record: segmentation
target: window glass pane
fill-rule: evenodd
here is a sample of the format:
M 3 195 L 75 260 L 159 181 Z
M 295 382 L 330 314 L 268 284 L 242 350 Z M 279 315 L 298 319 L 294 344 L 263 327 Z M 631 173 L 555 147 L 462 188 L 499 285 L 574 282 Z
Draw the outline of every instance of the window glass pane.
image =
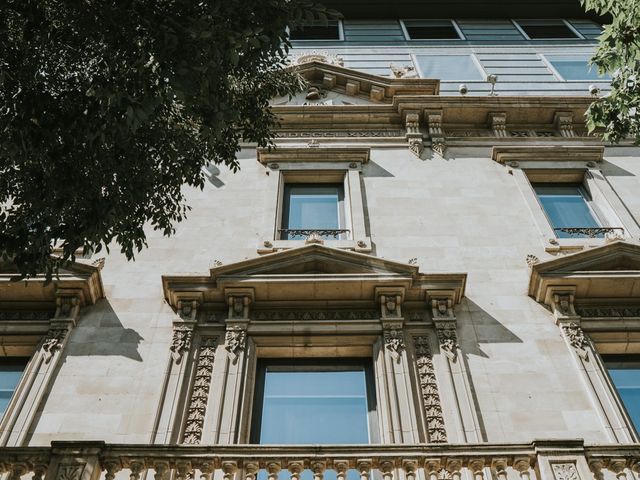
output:
M 417 55 L 416 58 L 423 78 L 431 78 L 435 79 L 456 81 L 461 80 L 483 80 L 481 73 L 477 66 L 470 55 Z
M 589 65 L 589 57 L 585 56 L 555 55 L 547 55 L 546 58 L 553 66 L 564 80 L 599 80 L 603 81 L 611 78 L 608 74 L 603 75 L 599 75 L 595 66 Z
M 434 20 L 430 21 L 426 20 L 405 20 L 404 24 L 410 39 L 460 39 L 460 36 L 450 20 Z
M 535 184 L 534 189 L 541 204 L 551 224 L 554 229 L 563 228 L 593 228 L 601 226 L 588 205 L 586 198 L 586 193 L 580 185 L 552 184 Z M 556 230 L 556 234 L 560 238 L 576 237 L 576 235 Z
M 618 356 L 612 355 L 610 356 L 604 356 L 605 365 L 616 389 L 637 431 L 640 431 L 640 356 L 625 356 L 621 358 L 615 358 Z
M 293 184 L 285 186 L 285 197 L 283 217 L 283 229 L 290 230 L 335 230 L 342 229 L 343 186 L 330 184 L 324 185 Z M 285 232 L 282 239 L 293 239 L 304 238 L 304 236 L 294 232 L 290 233 Z
M 565 23 L 560 20 L 519 20 L 518 23 L 521 27 L 531 39 L 551 39 L 574 38 L 579 38 Z
M 5 358 L 0 359 L 0 418 L 3 415 L 16 388 L 29 359 L 27 358 L 3 357 Z
M 311 369 L 274 367 L 268 366 L 264 372 L 264 389 L 259 444 L 369 444 L 367 387 L 364 367 L 337 368 L 324 367 Z
M 300 27 L 292 28 L 290 31 L 290 40 L 340 40 L 338 21 L 334 20 L 325 23 L 323 22 L 313 22 Z

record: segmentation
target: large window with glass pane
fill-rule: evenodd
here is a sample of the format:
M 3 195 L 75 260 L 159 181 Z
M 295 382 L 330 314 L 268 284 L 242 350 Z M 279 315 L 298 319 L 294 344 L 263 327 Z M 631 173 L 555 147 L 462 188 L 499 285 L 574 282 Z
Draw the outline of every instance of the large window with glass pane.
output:
M 344 202 L 344 184 L 323 184 L 292 183 L 285 185 L 283 202 L 282 223 L 280 234 L 281 240 L 297 240 L 306 238 L 314 232 L 324 239 L 344 239 L 349 232 L 345 227 Z
M 16 357 L 0 357 L 0 418 L 3 416 L 16 389 L 29 360 L 28 358 Z
M 368 444 L 376 441 L 375 418 L 376 403 L 370 362 L 360 359 L 342 359 L 314 360 L 308 359 L 259 361 L 258 367 L 252 426 L 252 443 L 267 444 Z
M 540 203 L 546 215 L 558 238 L 602 237 L 605 233 L 592 230 L 599 228 L 602 224 L 593 207 L 591 197 L 582 184 L 546 183 L 534 183 L 533 187 Z
M 613 384 L 633 423 L 637 432 L 640 432 L 640 355 L 603 355 L 603 360 Z

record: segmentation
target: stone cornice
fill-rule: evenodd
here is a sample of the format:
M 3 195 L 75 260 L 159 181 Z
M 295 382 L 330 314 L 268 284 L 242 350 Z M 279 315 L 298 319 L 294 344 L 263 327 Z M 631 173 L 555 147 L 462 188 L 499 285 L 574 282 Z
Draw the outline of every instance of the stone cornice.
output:
M 338 162 L 367 164 L 371 153 L 369 148 L 356 147 L 352 148 L 342 147 L 322 148 L 280 147 L 276 149 L 259 149 L 257 153 L 258 161 L 264 165 L 273 162 L 293 162 L 297 163 L 306 162 L 329 162 L 333 163 Z
M 501 164 L 524 161 L 531 162 L 568 162 L 572 161 L 591 162 L 600 162 L 603 160 L 604 146 L 565 146 L 547 145 L 527 146 L 517 145 L 519 146 L 506 145 L 494 147 L 492 151 L 492 159 Z

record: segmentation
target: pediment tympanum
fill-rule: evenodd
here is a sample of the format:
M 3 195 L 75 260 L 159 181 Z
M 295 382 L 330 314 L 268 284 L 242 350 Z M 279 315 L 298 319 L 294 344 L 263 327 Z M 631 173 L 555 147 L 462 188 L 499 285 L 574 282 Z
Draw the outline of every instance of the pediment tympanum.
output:
M 103 265 L 102 260 L 92 264 L 77 262 L 72 262 L 58 271 L 48 283 L 43 274 L 24 280 L 15 281 L 18 274 L 15 268 L 10 263 L 0 263 L 0 310 L 23 311 L 49 311 L 58 308 L 62 297 L 77 299 L 77 306 L 91 305 L 104 296 L 103 286 L 100 272 Z
M 378 308 L 381 294 L 398 296 L 404 304 L 414 302 L 423 304 L 435 293 L 450 298 L 453 303 L 458 303 L 464 294 L 466 274 L 426 274 L 420 272 L 417 266 L 316 244 L 312 244 L 212 268 L 208 275 L 162 276 L 165 298 L 177 310 L 186 302 L 196 302 L 199 307 L 219 309 L 227 304 L 230 296 L 247 296 L 255 308 L 277 308 L 283 306 L 304 306 L 312 308 Z
M 529 287 L 529 295 L 539 302 L 551 307 L 557 300 L 558 295 L 571 295 L 571 303 L 583 300 L 590 301 L 598 301 L 603 304 L 624 300 L 632 301 L 640 299 L 640 245 L 624 241 L 617 241 L 605 245 L 563 257 L 536 264 L 532 268 Z

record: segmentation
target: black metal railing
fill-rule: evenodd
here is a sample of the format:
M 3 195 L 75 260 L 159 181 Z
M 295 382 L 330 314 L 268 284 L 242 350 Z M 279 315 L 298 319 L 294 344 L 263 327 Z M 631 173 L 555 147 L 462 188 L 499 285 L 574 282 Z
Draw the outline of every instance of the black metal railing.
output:
M 609 233 L 618 233 L 622 236 L 624 233 L 624 229 L 620 227 L 560 227 L 553 229 L 559 238 L 602 238 Z M 558 235 L 560 233 L 563 233 L 567 235 L 565 236 Z
M 349 229 L 279 229 L 281 239 L 286 240 L 296 240 L 307 239 L 312 236 L 316 236 L 322 239 L 340 239 L 342 235 L 348 233 Z

